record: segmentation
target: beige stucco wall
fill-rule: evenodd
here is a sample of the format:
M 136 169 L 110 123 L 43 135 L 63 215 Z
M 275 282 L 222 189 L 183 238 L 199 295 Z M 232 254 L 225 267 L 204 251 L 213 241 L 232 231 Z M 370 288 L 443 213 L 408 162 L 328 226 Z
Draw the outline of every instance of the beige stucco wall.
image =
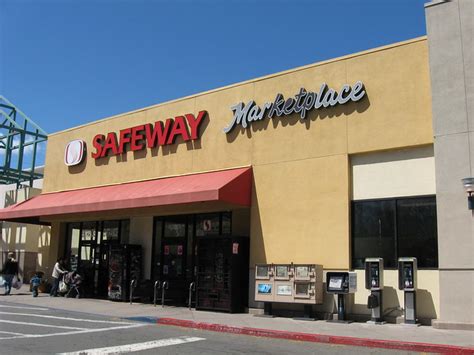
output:
M 46 158 L 44 192 L 50 192 L 135 181 L 252 165 L 254 177 L 250 214 L 251 266 L 256 263 L 297 262 L 323 264 L 325 269 L 348 269 L 350 264 L 350 205 L 352 186 L 350 157 L 357 154 L 427 146 L 433 144 L 427 38 L 419 38 L 413 40 L 299 68 L 131 112 L 50 135 Z M 301 87 L 317 92 L 323 81 L 336 90 L 346 83 L 351 85 L 360 80 L 365 84 L 367 96 L 361 101 L 331 108 L 309 112 L 304 122 L 296 115 L 257 122 L 245 130 L 238 127 L 227 136 L 222 130 L 232 119 L 231 105 L 255 99 L 258 105 L 273 101 L 277 93 L 292 98 Z M 187 113 L 196 114 L 205 109 L 208 115 L 199 140 L 186 143 L 178 141 L 174 145 L 95 160 L 90 157 L 92 138 L 97 134 L 105 134 L 144 123 L 151 123 Z M 64 149 L 68 141 L 82 138 L 88 145 L 88 156 L 81 165 L 68 168 L 64 163 Z M 437 281 L 430 276 L 432 284 L 425 286 L 433 295 L 435 310 L 438 298 Z M 160 209 L 159 214 L 176 213 L 175 207 Z M 365 297 L 365 292 L 356 297 Z
M 44 271 L 48 266 L 49 261 L 48 256 L 51 237 L 51 230 L 49 226 L 16 223 L 3 221 L 0 226 L 0 252 L 6 256 L 6 252 L 10 251 L 14 252 L 19 262 L 19 268 L 20 274 L 28 280 L 33 272 L 39 270 Z M 34 181 L 33 188 L 25 185 L 17 189 L 16 184 L 0 186 L 0 207 L 7 207 L 24 201 L 40 194 L 43 180 L 38 179 Z
M 351 156 L 352 188 L 352 200 L 358 200 L 407 196 L 433 195 L 436 193 L 435 170 L 433 145 L 419 147 L 355 155 Z
M 150 279 L 150 267 L 152 258 L 153 228 L 153 217 L 150 216 L 146 217 L 134 217 L 130 219 L 130 230 L 129 243 L 141 245 L 142 249 L 142 268 L 144 279 Z
M 352 200 L 373 199 L 406 196 L 433 195 L 436 193 L 433 145 L 428 145 L 394 150 L 360 154 L 351 156 L 352 194 Z M 436 319 L 439 315 L 440 300 L 439 293 L 439 270 L 418 270 L 417 315 L 425 324 L 430 324 L 430 319 Z M 388 310 L 398 307 L 404 308 L 404 298 L 403 291 L 398 290 L 398 270 L 384 270 L 384 309 Z M 370 292 L 364 288 L 365 276 L 365 270 L 356 270 L 358 278 L 358 291 L 354 296 L 354 301 L 351 305 L 351 312 L 358 314 L 371 314 L 367 308 L 367 298 Z M 389 314 L 393 317 L 400 316 L 402 312 L 394 310 Z
M 106 119 L 51 135 L 49 139 L 46 159 L 44 192 L 58 191 L 243 166 L 254 166 L 254 194 L 251 223 L 252 244 L 251 262 L 273 262 L 289 258 L 303 260 L 309 258 L 330 268 L 349 268 L 349 199 L 350 183 L 348 154 L 430 144 L 432 139 L 429 77 L 426 38 L 414 40 L 281 73 Z M 311 111 L 304 122 L 294 115 L 286 118 L 260 121 L 247 130 L 236 129 L 228 136 L 221 131 L 232 118 L 231 105 L 254 99 L 259 104 L 273 100 L 277 93 L 292 97 L 301 87 L 316 91 L 323 82 L 334 88 L 339 88 L 346 83 L 352 84 L 359 80 L 364 82 L 368 96 L 361 101 L 323 110 Z M 96 135 L 187 113 L 196 113 L 201 110 L 207 110 L 209 114 L 200 140 L 185 144 L 178 141 L 175 145 L 153 150 L 148 150 L 95 160 L 90 157 L 92 137 Z M 87 142 L 89 151 L 85 162 L 78 166 L 69 168 L 63 163 L 64 147 L 72 139 L 82 139 Z M 327 257 L 327 250 L 335 248 L 342 250 L 331 257 Z M 288 239 L 296 240 L 289 246 Z
M 50 135 L 48 143 L 45 172 L 44 192 L 56 191 L 132 181 L 247 165 L 259 166 L 273 163 L 418 145 L 432 143 L 431 112 L 426 40 L 422 38 L 416 40 L 309 66 L 243 83 L 121 115 Z M 302 87 L 316 91 L 323 82 L 336 89 L 347 83 L 352 84 L 359 80 L 364 81 L 368 97 L 359 102 L 322 110 L 312 111 L 304 122 L 296 117 L 262 121 L 245 131 L 234 130 L 229 136 L 221 131 L 232 118 L 231 105 L 253 99 L 259 104 L 273 100 L 277 92 L 291 97 Z M 196 113 L 201 110 L 207 110 L 210 114 L 201 138 L 193 144 L 178 144 L 155 151 L 129 152 L 122 156 L 115 156 L 95 161 L 90 156 L 92 137 L 98 133 L 117 132 L 121 129 L 144 123 L 154 122 L 186 113 Z M 88 145 L 89 152 L 86 161 L 80 166 L 69 168 L 64 164 L 64 149 L 67 143 L 74 139 L 84 139 Z

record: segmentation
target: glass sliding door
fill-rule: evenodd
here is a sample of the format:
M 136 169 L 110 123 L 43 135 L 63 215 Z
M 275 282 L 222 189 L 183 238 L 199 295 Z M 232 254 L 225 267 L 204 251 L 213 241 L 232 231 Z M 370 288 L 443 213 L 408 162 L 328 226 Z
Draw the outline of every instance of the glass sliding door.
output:
M 67 226 L 66 245 L 65 256 L 68 261 L 68 269 L 72 271 L 78 271 L 84 279 L 83 284 L 84 295 L 100 297 L 106 297 L 108 282 L 108 252 L 110 244 L 119 243 L 124 239 L 128 241 L 129 227 L 129 220 L 114 220 L 112 221 L 93 221 L 69 223 Z

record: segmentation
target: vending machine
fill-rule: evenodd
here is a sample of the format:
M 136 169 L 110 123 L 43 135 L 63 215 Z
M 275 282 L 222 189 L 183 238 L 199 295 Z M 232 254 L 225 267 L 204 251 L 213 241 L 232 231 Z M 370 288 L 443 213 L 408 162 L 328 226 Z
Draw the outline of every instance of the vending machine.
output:
M 130 296 L 130 284 L 132 280 L 140 281 L 142 272 L 142 251 L 140 245 L 124 244 L 112 244 L 109 246 L 108 257 L 108 273 L 109 277 L 108 284 L 108 300 L 127 301 Z
M 197 270 L 196 281 L 196 310 L 209 310 L 229 312 L 234 313 L 239 312 L 243 312 L 248 302 L 248 290 L 249 244 L 248 237 L 224 236 L 203 236 L 197 238 L 196 253 L 196 266 Z
M 264 302 L 264 316 L 272 316 L 272 303 L 291 303 L 304 305 L 304 316 L 297 319 L 310 320 L 314 320 L 312 304 L 323 304 L 323 269 L 322 265 L 312 264 L 291 264 L 259 264 L 255 265 L 255 301 Z
M 337 294 L 337 301 L 338 319 L 328 320 L 330 322 L 337 322 L 350 323 L 353 321 L 346 320 L 345 299 L 345 295 L 348 294 L 355 293 L 357 290 L 357 274 L 354 272 L 327 272 L 326 277 L 326 290 L 328 294 Z

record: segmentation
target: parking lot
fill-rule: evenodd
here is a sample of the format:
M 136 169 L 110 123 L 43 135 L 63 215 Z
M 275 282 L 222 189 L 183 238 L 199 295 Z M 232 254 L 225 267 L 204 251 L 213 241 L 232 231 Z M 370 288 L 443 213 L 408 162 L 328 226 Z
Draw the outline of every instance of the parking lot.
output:
M 47 308 L 35 307 L 24 307 L 18 306 L 0 305 L 0 340 L 27 338 L 41 338 L 59 336 L 70 336 L 80 334 L 103 332 L 121 329 L 129 329 L 145 326 L 142 324 L 136 324 L 127 322 L 104 320 L 79 318 L 64 316 L 51 315 L 51 311 Z
M 106 316 L 82 312 L 63 310 L 3 301 L 9 299 L 3 296 L 0 300 L 0 345 L 2 354 L 117 354 L 138 352 L 142 354 L 291 354 L 356 354 L 402 353 L 395 351 L 336 345 L 301 342 L 213 332 L 207 331 L 123 320 L 112 315 Z
M 8 348 L 8 353 L 15 354 L 35 353 L 94 354 L 121 353 L 138 351 L 182 344 L 204 340 L 203 338 L 188 336 L 181 336 L 170 338 L 164 338 L 136 343 L 136 340 L 143 340 L 148 334 L 133 332 L 141 328 L 157 328 L 144 323 L 137 323 L 108 319 L 88 314 L 82 314 L 75 312 L 67 312 L 54 310 L 47 308 L 23 306 L 0 303 L 0 340 L 3 352 Z M 127 339 L 133 339 L 132 343 L 122 344 Z M 99 347 L 90 347 L 94 345 Z

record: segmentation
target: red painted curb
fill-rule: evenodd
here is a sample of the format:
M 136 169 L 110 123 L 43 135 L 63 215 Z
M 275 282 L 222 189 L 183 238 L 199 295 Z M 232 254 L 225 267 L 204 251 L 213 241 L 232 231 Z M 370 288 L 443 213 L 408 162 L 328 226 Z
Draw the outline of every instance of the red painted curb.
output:
M 333 344 L 378 348 L 403 350 L 419 352 L 443 353 L 456 354 L 474 354 L 474 348 L 448 345 L 424 343 L 411 342 L 362 338 L 316 334 L 283 331 L 253 328 L 247 327 L 239 327 L 177 319 L 169 318 L 158 318 L 157 323 L 163 325 L 168 325 L 206 330 L 210 331 L 249 335 L 253 336 L 275 338 L 291 340 Z

